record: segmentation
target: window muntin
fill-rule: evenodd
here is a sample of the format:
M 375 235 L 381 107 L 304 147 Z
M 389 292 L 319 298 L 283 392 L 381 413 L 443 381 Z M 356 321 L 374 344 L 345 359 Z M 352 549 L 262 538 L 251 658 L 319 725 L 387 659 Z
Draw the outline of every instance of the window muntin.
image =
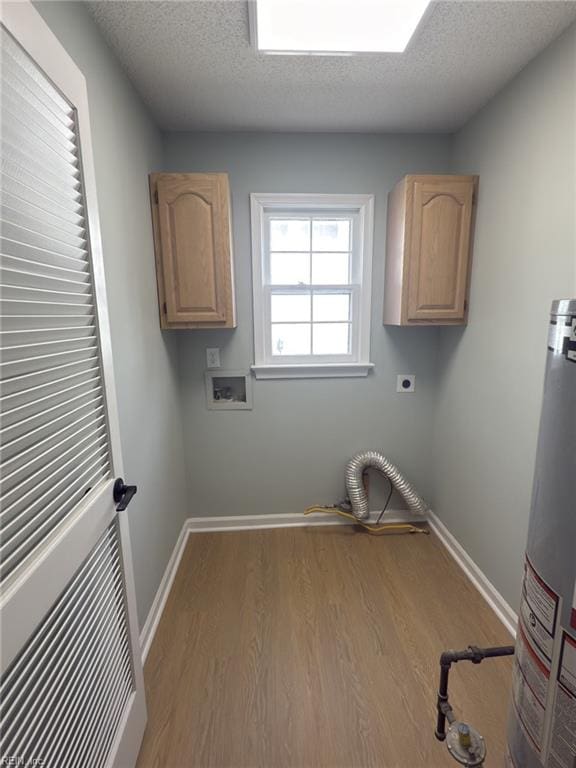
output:
M 355 249 L 354 237 L 358 216 L 353 212 L 329 212 L 289 213 L 273 210 L 264 216 L 264 295 L 266 319 L 265 338 L 267 359 L 274 362 L 303 357 L 321 362 L 353 361 L 357 354 L 354 321 L 354 308 L 360 286 Z

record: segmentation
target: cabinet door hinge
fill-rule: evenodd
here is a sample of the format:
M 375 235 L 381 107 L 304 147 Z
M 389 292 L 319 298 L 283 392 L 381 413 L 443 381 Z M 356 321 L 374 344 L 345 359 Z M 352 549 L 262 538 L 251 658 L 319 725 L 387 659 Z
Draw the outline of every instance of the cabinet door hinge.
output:
M 157 206 L 159 202 L 158 192 L 156 189 L 154 192 L 154 202 Z
M 163 312 L 165 314 L 167 314 L 167 305 L 165 301 L 162 306 Z

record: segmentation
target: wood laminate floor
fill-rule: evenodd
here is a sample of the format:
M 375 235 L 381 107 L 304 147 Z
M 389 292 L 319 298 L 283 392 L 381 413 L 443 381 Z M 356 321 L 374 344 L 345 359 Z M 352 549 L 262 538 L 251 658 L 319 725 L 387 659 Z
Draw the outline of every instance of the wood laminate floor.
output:
M 191 534 L 145 667 L 149 720 L 137 768 L 428 768 L 457 766 L 433 735 L 439 654 L 443 649 L 511 643 L 510 636 L 433 535 L 373 537 L 347 526 Z M 502 766 L 511 668 L 510 659 L 497 659 L 475 666 L 465 663 L 452 668 L 450 689 L 452 702 L 458 714 L 481 730 L 489 746 L 488 768 Z

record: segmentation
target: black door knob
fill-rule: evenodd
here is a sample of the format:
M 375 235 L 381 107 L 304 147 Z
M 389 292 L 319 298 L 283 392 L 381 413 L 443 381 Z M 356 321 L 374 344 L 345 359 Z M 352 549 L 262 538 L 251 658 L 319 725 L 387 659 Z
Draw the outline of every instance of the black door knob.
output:
M 125 484 L 123 478 L 116 478 L 113 488 L 113 499 L 117 505 L 116 510 L 119 511 L 124 511 L 137 491 L 137 486 L 133 485 L 130 486 Z

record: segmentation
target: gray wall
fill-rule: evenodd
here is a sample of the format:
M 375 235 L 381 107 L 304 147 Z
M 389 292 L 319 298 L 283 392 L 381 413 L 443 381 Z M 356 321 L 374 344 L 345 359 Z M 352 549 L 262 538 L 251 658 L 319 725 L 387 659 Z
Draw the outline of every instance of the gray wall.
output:
M 576 295 L 576 26 L 572 26 L 557 42 L 534 61 L 454 138 L 453 171 L 480 173 L 480 184 L 469 324 L 468 329 L 446 329 L 441 332 L 434 443 L 436 512 L 513 607 L 518 601 L 531 492 L 544 371 L 548 312 L 552 299 Z
M 143 624 L 187 512 L 183 445 L 177 378 L 177 338 L 159 331 L 149 203 L 147 192 L 147 173 L 163 164 L 161 138 L 84 7 L 75 3 L 41 2 L 36 6 L 83 72 L 87 80 L 112 337 L 113 353 L 125 473 L 127 481 L 138 483 L 138 492 L 129 509 L 139 620 Z
M 230 331 L 179 332 L 183 412 L 194 515 L 298 513 L 311 503 L 333 503 L 343 494 L 343 472 L 346 460 L 358 450 L 373 448 L 387 453 L 407 474 L 424 496 L 432 496 L 431 438 L 436 376 L 437 329 L 384 329 L 382 319 L 386 199 L 391 186 L 405 173 L 445 171 L 449 164 L 450 137 L 293 134 L 201 134 L 173 133 L 165 135 L 165 169 L 175 171 L 227 171 L 231 181 L 238 313 L 238 329 Z M 204 385 L 205 347 L 221 346 L 222 367 L 248 370 L 253 360 L 249 194 L 253 192 L 375 193 L 375 236 L 371 348 L 375 372 L 364 379 L 333 379 L 254 381 L 254 411 L 216 412 L 206 410 Z M 416 393 L 396 394 L 396 374 L 416 373 Z M 380 504 L 387 488 L 381 479 L 373 478 L 373 508 Z

